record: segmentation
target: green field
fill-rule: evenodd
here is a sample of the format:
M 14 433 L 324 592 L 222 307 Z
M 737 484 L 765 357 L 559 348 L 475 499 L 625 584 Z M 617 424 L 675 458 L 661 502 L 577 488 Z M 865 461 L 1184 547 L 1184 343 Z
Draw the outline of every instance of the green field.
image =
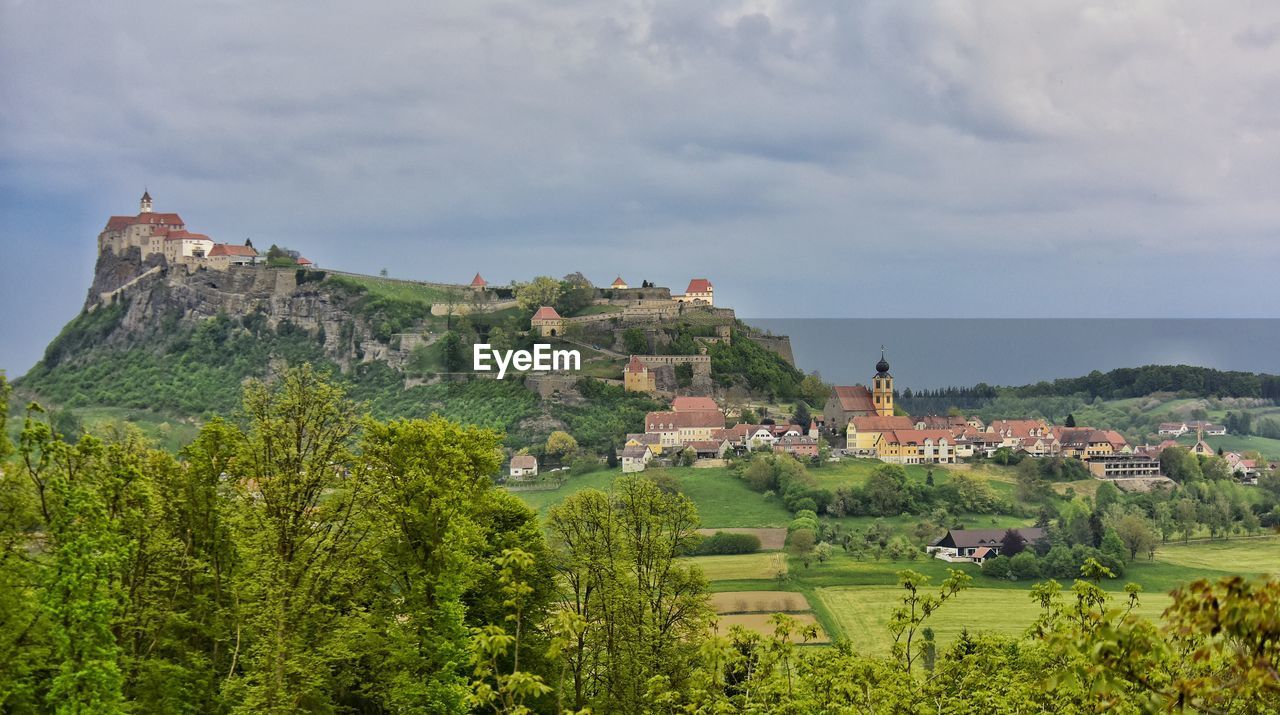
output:
M 703 556 L 686 559 L 685 562 L 697 565 L 709 581 L 758 580 L 776 581 L 776 575 L 779 571 L 786 572 L 789 567 L 785 556 L 776 552 L 760 552 L 762 553 L 721 556 Z
M 969 588 L 944 604 L 927 622 L 936 634 L 940 649 L 947 647 L 965 629 L 971 632 L 992 632 L 1007 635 L 1016 635 L 1026 630 L 1040 614 L 1040 606 L 1031 600 L 1029 591 L 985 588 Z M 889 651 L 892 641 L 887 625 L 890 614 L 901 603 L 902 588 L 888 586 L 818 588 L 814 593 L 834 619 L 837 632 L 850 640 L 860 652 L 885 654 Z M 1140 599 L 1139 614 L 1148 617 L 1157 617 L 1170 601 L 1164 594 L 1146 594 Z M 1122 592 L 1113 592 L 1113 603 L 1120 605 L 1127 596 Z
M 419 303 L 429 305 L 433 303 L 447 302 L 451 298 L 458 301 L 464 297 L 462 289 L 448 289 L 433 285 L 368 276 L 344 275 L 330 275 L 328 281 L 360 287 L 371 296 L 399 302 Z
M 1240 538 L 1225 540 L 1166 545 L 1157 552 L 1157 561 L 1209 572 L 1223 572 L 1228 571 L 1245 575 L 1280 575 L 1280 539 L 1269 537 L 1265 538 Z
M 663 471 L 679 480 L 681 489 L 696 505 L 703 527 L 785 527 L 792 517 L 779 499 L 769 499 L 749 489 L 746 485 L 723 468 L 700 469 L 688 468 L 674 468 Z M 576 491 L 591 488 L 607 491 L 614 479 L 622 475 L 619 470 L 609 470 L 571 478 L 558 490 L 516 493 L 520 498 L 544 515 L 548 509 Z M 647 470 L 644 475 L 654 477 L 660 470 Z
M 1220 436 L 1206 436 L 1205 441 L 1215 450 L 1220 448 L 1226 451 L 1242 452 L 1251 451 L 1256 451 L 1269 458 L 1275 459 L 1280 457 L 1280 440 L 1254 436 L 1242 436 L 1229 434 Z M 1178 440 L 1181 444 L 1192 445 L 1197 440 L 1194 434 L 1181 436 Z

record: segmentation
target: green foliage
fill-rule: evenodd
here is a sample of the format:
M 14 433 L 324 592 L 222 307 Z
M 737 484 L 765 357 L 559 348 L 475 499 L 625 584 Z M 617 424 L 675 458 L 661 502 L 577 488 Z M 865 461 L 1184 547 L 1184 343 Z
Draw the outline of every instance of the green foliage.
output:
M 636 327 L 632 327 L 623 331 L 622 336 L 625 351 L 629 353 L 638 355 L 649 353 L 649 348 L 648 339 L 643 329 Z
M 709 346 L 708 353 L 712 360 L 711 369 L 713 379 L 722 386 L 743 385 L 756 394 L 766 395 L 772 398 L 788 400 L 798 395 L 804 375 L 776 354 L 758 345 L 736 331 L 730 343 L 715 343 Z
M 725 555 L 754 553 L 760 549 L 761 545 L 759 537 L 754 534 L 717 531 L 713 535 L 703 538 L 694 551 L 695 555 Z

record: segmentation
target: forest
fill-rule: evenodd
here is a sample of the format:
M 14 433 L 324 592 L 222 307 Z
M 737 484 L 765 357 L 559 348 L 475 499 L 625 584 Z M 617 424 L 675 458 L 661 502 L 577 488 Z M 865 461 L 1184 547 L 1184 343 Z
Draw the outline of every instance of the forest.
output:
M 705 576 L 683 557 L 700 547 L 698 510 L 687 496 L 639 476 L 620 477 L 609 490 L 581 489 L 550 509 L 545 520 L 492 483 L 500 463 L 501 433 L 444 419 L 382 420 L 362 413 L 339 382 L 306 364 L 270 383 L 246 382 L 240 406 L 208 421 L 191 444 L 176 455 L 156 449 L 127 427 L 78 436 L 56 434 L 39 405 L 27 405 L 16 444 L 0 423 L 0 549 L 0 710 L 18 713 L 446 713 L 1139 712 L 1173 710 L 1262 714 L 1280 709 L 1280 583 L 1233 578 L 1184 585 L 1158 623 L 1135 616 L 1139 588 L 1116 600 L 1098 585 L 1112 575 L 1102 561 L 1086 557 L 1068 587 L 1050 579 L 1030 590 L 1041 616 L 1022 636 L 996 636 L 976 627 L 944 650 L 931 638 L 930 617 L 964 597 L 972 577 L 958 571 L 936 584 L 910 569 L 899 572 L 899 603 L 886 626 L 894 643 L 889 655 L 866 654 L 847 642 L 809 647 L 812 629 L 778 613 L 768 634 L 716 627 Z

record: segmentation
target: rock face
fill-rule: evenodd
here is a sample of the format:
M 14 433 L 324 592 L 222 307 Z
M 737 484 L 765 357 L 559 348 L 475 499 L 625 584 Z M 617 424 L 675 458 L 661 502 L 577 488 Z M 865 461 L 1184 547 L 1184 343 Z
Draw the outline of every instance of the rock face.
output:
M 224 271 L 171 266 L 142 264 L 136 256 L 117 257 L 108 252 L 99 259 L 98 268 L 86 306 L 90 311 L 108 302 L 124 301 L 127 306 L 119 327 L 107 339 L 108 344 L 125 344 L 163 326 L 193 324 L 221 314 L 235 318 L 259 315 L 266 326 L 276 329 L 284 322 L 309 331 L 322 341 L 325 354 L 346 369 L 354 362 L 378 360 L 402 367 L 412 347 L 423 342 L 418 335 L 389 344 L 375 339 L 371 324 L 353 310 L 348 299 L 323 288 L 323 274 L 310 274 L 314 279 L 298 284 L 299 271 L 234 266 Z M 103 294 L 114 289 L 116 293 L 103 298 Z

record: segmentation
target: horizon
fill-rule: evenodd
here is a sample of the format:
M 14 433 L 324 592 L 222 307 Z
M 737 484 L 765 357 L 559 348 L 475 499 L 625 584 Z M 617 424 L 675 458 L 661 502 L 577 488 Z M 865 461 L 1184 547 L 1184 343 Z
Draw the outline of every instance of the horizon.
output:
M 237 2 L 212 9 L 102 3 L 66 18 L 46 4 L 10 4 L 0 11 L 0 62 L 25 70 L 0 77 L 0 208 L 7 259 L 1 265 L 0 367 L 24 373 L 80 305 L 92 271 L 94 239 L 109 215 L 132 213 L 141 190 L 217 241 L 286 244 L 325 266 L 412 279 L 464 282 L 478 270 L 493 282 L 578 271 L 605 281 L 620 273 L 674 285 L 694 274 L 710 277 L 742 316 L 781 317 L 1278 317 L 1265 292 L 1280 257 L 1280 209 L 1269 195 L 1280 153 L 1280 108 L 1263 57 L 1280 42 L 1280 8 L 1130 7 L 1059 5 L 937 6 L 876 3 L 837 9 L 746 2 L 697 7 L 666 3 L 610 8 L 563 2 L 535 11 L 480 5 L 439 9 L 392 3 L 370 8 L 311 7 L 304 24 L 292 9 Z M 156 31 L 182 37 L 187 51 L 176 55 L 147 40 Z M 45 38 L 57 34 L 65 51 L 49 54 Z

